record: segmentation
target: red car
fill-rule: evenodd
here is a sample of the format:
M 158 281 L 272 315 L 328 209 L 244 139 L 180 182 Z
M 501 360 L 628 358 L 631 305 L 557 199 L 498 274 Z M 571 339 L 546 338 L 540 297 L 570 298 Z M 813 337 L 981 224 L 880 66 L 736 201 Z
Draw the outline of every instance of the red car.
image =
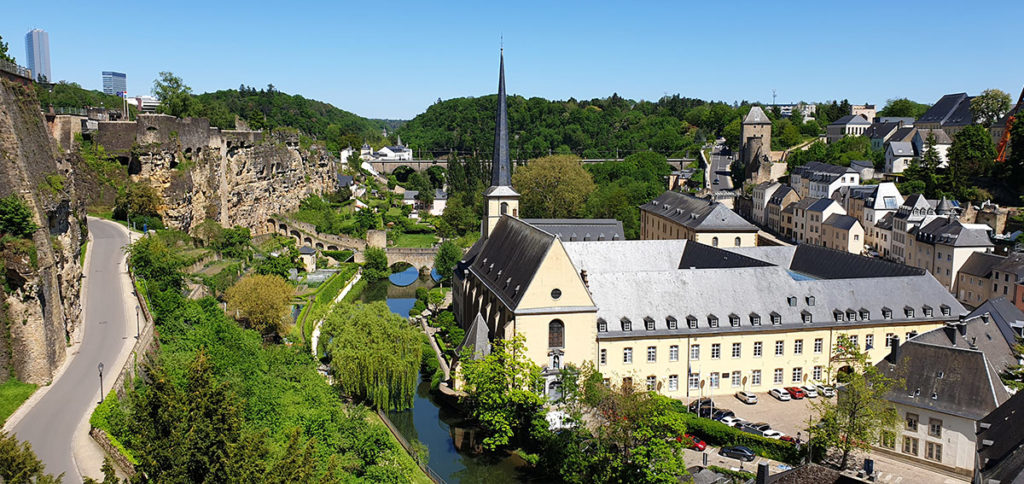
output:
M 785 435 L 779 438 L 779 440 L 787 442 L 791 444 L 796 444 L 796 439 L 791 436 Z
M 681 437 L 677 437 L 677 441 L 682 442 L 690 442 L 689 448 L 692 448 L 698 451 L 704 451 L 707 446 L 706 442 L 693 435 L 689 434 L 685 434 Z
M 798 387 L 793 386 L 791 387 L 786 387 L 785 390 L 790 394 L 791 398 L 796 399 L 802 399 L 806 397 L 806 393 L 802 389 Z

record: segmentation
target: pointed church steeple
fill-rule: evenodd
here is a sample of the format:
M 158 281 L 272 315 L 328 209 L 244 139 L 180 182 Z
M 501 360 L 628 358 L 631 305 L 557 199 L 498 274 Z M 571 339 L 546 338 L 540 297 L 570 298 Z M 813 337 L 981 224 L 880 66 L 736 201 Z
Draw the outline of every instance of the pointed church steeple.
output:
M 498 106 L 496 118 L 494 155 L 492 165 L 492 179 L 491 186 L 511 186 L 511 167 L 508 140 L 508 124 L 506 95 L 504 73 L 503 48 L 500 57 L 500 68 L 498 88 Z

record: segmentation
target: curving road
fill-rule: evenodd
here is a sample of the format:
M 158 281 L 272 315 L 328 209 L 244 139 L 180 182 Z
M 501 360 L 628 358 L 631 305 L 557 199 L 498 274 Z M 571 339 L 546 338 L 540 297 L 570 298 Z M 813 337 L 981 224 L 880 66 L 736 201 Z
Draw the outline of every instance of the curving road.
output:
M 125 270 L 123 247 L 129 243 L 128 231 L 116 223 L 90 218 L 88 224 L 92 239 L 88 249 L 89 265 L 85 280 L 84 332 L 82 343 L 69 349 L 72 353 L 64 370 L 37 401 L 28 403 L 31 407 L 13 427 L 12 432 L 21 440 L 30 442 L 33 449 L 46 466 L 46 473 L 56 474 L 65 473 L 64 483 L 80 483 L 82 478 L 73 456 L 73 447 L 76 430 L 86 421 L 98 402 L 100 393 L 97 366 L 102 361 L 104 365 L 104 391 L 108 392 L 119 371 L 120 355 L 134 344 L 135 328 L 127 316 L 126 307 L 134 306 Z

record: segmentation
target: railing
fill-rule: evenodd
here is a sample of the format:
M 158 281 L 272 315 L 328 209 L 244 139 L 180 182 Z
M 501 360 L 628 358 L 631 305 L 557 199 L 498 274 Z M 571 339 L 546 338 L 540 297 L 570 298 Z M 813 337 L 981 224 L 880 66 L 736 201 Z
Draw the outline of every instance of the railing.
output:
M 420 462 L 416 457 L 409 443 L 401 434 L 387 416 L 379 409 L 375 411 L 389 430 L 396 438 L 400 444 L 413 459 L 417 461 L 417 465 L 423 470 L 432 481 L 439 484 L 446 484 L 446 480 L 434 471 L 425 463 Z
M 11 62 L 4 60 L 0 60 L 0 70 L 31 80 L 32 76 L 31 70 L 28 69 Z

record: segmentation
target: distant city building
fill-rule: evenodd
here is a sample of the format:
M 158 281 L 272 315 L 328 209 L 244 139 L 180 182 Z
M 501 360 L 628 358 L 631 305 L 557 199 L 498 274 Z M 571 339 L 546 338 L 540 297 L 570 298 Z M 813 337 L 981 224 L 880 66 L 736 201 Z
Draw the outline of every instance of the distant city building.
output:
M 875 105 L 866 104 L 864 105 L 851 105 L 851 115 L 861 115 L 870 122 L 874 121 L 876 117 L 876 110 Z
M 752 247 L 757 245 L 757 236 L 758 228 L 738 215 L 721 203 L 671 191 L 666 191 L 654 200 L 640 207 L 641 217 L 641 239 L 646 240 L 684 239 L 691 240 L 715 247 Z
M 794 111 L 800 113 L 805 120 L 813 120 L 816 110 L 816 104 L 799 103 L 794 104 L 777 104 L 772 107 L 778 107 L 781 115 L 786 118 L 791 117 Z
M 126 74 L 112 71 L 102 71 L 102 84 L 104 93 L 110 95 L 115 95 L 126 92 Z
M 127 101 L 131 104 L 136 106 L 140 113 L 155 113 L 157 108 L 160 104 L 160 102 L 157 98 L 150 96 L 139 96 L 127 98 Z
M 872 123 L 862 114 L 853 114 L 844 116 L 829 124 L 826 128 L 827 143 L 833 143 L 841 139 L 846 136 L 859 136 L 865 133 Z
M 40 29 L 33 29 L 26 34 L 25 39 L 27 66 L 30 70 L 34 79 L 39 80 L 45 80 L 50 83 L 52 79 L 50 60 L 48 33 Z

